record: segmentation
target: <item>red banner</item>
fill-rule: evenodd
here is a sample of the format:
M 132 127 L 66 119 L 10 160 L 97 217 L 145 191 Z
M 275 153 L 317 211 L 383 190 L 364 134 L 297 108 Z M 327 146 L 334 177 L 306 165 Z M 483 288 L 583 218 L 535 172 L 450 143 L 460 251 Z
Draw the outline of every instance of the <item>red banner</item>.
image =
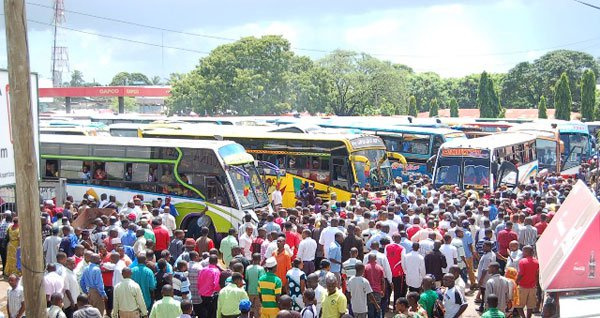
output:
M 100 87 L 70 87 L 48 88 L 39 88 L 39 97 L 99 97 L 103 96 L 108 97 L 121 97 L 125 96 L 134 97 L 138 96 L 149 97 L 169 97 L 171 87 L 162 87 L 158 86 L 154 87 L 142 86 L 102 86 Z

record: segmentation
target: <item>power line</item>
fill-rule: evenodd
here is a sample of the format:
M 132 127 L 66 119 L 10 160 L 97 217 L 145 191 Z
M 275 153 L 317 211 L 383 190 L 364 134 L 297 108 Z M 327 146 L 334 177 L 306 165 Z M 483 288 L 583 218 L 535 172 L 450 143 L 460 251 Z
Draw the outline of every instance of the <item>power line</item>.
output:
M 229 38 L 218 36 L 203 34 L 188 32 L 149 25 L 113 18 L 100 16 L 82 12 L 70 10 L 65 9 L 64 11 L 67 12 L 89 17 L 114 22 L 125 24 L 162 31 L 187 35 L 207 38 L 228 41 L 235 41 L 238 39 Z M 54 9 L 50 6 L 46 5 L 37 3 L 27 2 L 28 5 L 31 5 L 50 9 Z
M 395 57 L 416 58 L 434 58 L 443 56 L 446 57 L 474 57 L 497 56 L 516 55 L 527 54 L 531 52 L 536 52 L 568 47 L 573 45 L 600 40 L 600 37 L 596 37 L 579 41 L 561 44 L 543 48 L 525 50 L 521 50 L 493 53 L 469 54 L 452 54 L 434 55 L 412 54 L 375 53 L 365 52 L 373 56 Z M 131 21 L 96 15 L 83 12 L 65 9 L 65 12 L 76 14 L 97 19 L 119 23 L 166 32 L 198 37 L 220 40 L 234 43 L 237 39 L 220 36 L 199 33 L 189 32 L 149 25 Z M 293 50 L 321 53 L 329 54 L 335 52 L 331 50 L 310 48 L 292 47 Z M 30 5 L 50 9 L 54 8 L 47 5 L 31 2 L 26 3 Z M 572 0 L 588 5 L 589 4 L 576 0 Z M 77 32 L 77 29 L 70 29 Z M 203 54 L 209 54 L 204 51 Z
M 159 44 L 136 40 L 115 36 L 97 33 L 81 30 L 63 26 L 58 26 L 58 28 L 64 29 L 75 32 L 106 38 L 123 41 L 139 44 L 162 48 L 172 49 L 177 50 L 191 52 L 206 55 L 210 54 L 210 52 L 191 49 L 179 47 L 170 46 L 166 46 Z M 53 24 L 30 19 L 26 21 L 36 24 L 51 26 Z
M 589 7 L 600 10 L 600 6 L 597 6 L 583 1 L 577 0 L 572 0 L 574 1 Z

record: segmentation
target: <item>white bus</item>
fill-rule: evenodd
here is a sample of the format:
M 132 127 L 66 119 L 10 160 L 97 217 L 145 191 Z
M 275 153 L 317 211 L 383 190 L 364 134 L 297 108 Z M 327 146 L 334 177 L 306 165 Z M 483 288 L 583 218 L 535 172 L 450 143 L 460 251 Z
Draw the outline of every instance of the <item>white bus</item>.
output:
M 436 188 L 449 185 L 459 186 L 462 190 L 471 189 L 480 189 L 489 188 L 492 192 L 501 184 L 515 187 L 520 183 L 529 182 L 529 178 L 538 174 L 538 164 L 536 150 L 536 137 L 530 134 L 506 132 L 478 138 L 453 140 L 442 144 L 437 156 L 433 158 L 435 162 L 434 173 L 434 184 Z
M 187 236 L 196 238 L 199 234 L 200 225 L 207 226 L 211 232 L 227 233 L 230 227 L 237 228 L 243 221 L 244 214 L 249 213 L 257 220 L 254 209 L 268 207 L 269 200 L 264 183 L 255 166 L 254 159 L 240 144 L 230 141 L 183 140 L 117 137 L 84 137 L 76 136 L 40 135 L 41 177 L 45 181 L 60 178 L 67 178 L 67 192 L 77 199 L 90 195 L 98 199 L 101 194 L 114 195 L 119 203 L 126 203 L 137 195 L 142 195 L 146 203 L 169 195 L 179 215 L 175 218 L 181 228 L 188 231 Z

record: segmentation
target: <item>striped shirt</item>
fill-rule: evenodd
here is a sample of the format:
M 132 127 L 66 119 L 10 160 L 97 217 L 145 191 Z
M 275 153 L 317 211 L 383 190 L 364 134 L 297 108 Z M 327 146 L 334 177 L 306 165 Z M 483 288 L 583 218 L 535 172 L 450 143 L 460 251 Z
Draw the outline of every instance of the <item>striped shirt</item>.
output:
M 17 312 L 18 313 L 24 300 L 24 296 L 23 287 L 18 285 L 15 289 L 9 288 L 7 292 L 7 303 L 10 309 L 11 313 L 10 317 L 8 318 L 19 318 L 21 317 L 17 317 Z
M 269 315 L 277 315 L 279 309 L 277 303 L 277 296 L 281 294 L 282 290 L 282 283 L 281 279 L 271 272 L 267 272 L 267 273 L 259 278 L 259 286 L 258 288 L 262 298 L 262 313 Z
M 201 304 L 201 298 L 198 291 L 198 279 L 199 273 L 202 268 L 199 262 L 190 262 L 188 265 L 188 279 L 190 283 L 190 288 L 189 286 L 191 296 L 191 300 L 193 304 Z
M 526 226 L 522 228 L 518 235 L 518 240 L 521 246 L 529 245 L 534 246 L 537 239 L 537 229 L 531 225 L 526 225 Z

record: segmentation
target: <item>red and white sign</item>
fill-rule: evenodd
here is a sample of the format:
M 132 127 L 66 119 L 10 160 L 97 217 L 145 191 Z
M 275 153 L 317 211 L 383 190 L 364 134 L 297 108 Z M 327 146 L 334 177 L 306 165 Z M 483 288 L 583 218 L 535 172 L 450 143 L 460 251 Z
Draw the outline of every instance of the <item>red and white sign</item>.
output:
M 167 86 L 107 86 L 103 87 L 69 87 L 47 88 L 39 88 L 39 97 L 99 97 L 103 96 L 108 97 L 121 97 L 125 96 L 134 97 L 166 97 L 170 96 L 171 87 Z
M 538 240 L 536 246 L 540 268 L 540 279 L 541 287 L 547 292 L 592 289 L 600 289 L 600 272 L 596 265 L 600 252 L 600 204 L 588 187 L 582 181 L 578 181 L 553 218 L 544 232 Z
M 8 72 L 7 70 L 0 70 L 0 187 L 15 184 L 15 174 L 14 155 L 11 120 L 10 113 L 10 102 Z M 31 92 L 33 123 L 32 129 L 34 130 L 36 153 L 39 154 L 38 137 L 38 113 L 37 74 L 31 74 Z M 39 155 L 32 159 L 37 165 Z

